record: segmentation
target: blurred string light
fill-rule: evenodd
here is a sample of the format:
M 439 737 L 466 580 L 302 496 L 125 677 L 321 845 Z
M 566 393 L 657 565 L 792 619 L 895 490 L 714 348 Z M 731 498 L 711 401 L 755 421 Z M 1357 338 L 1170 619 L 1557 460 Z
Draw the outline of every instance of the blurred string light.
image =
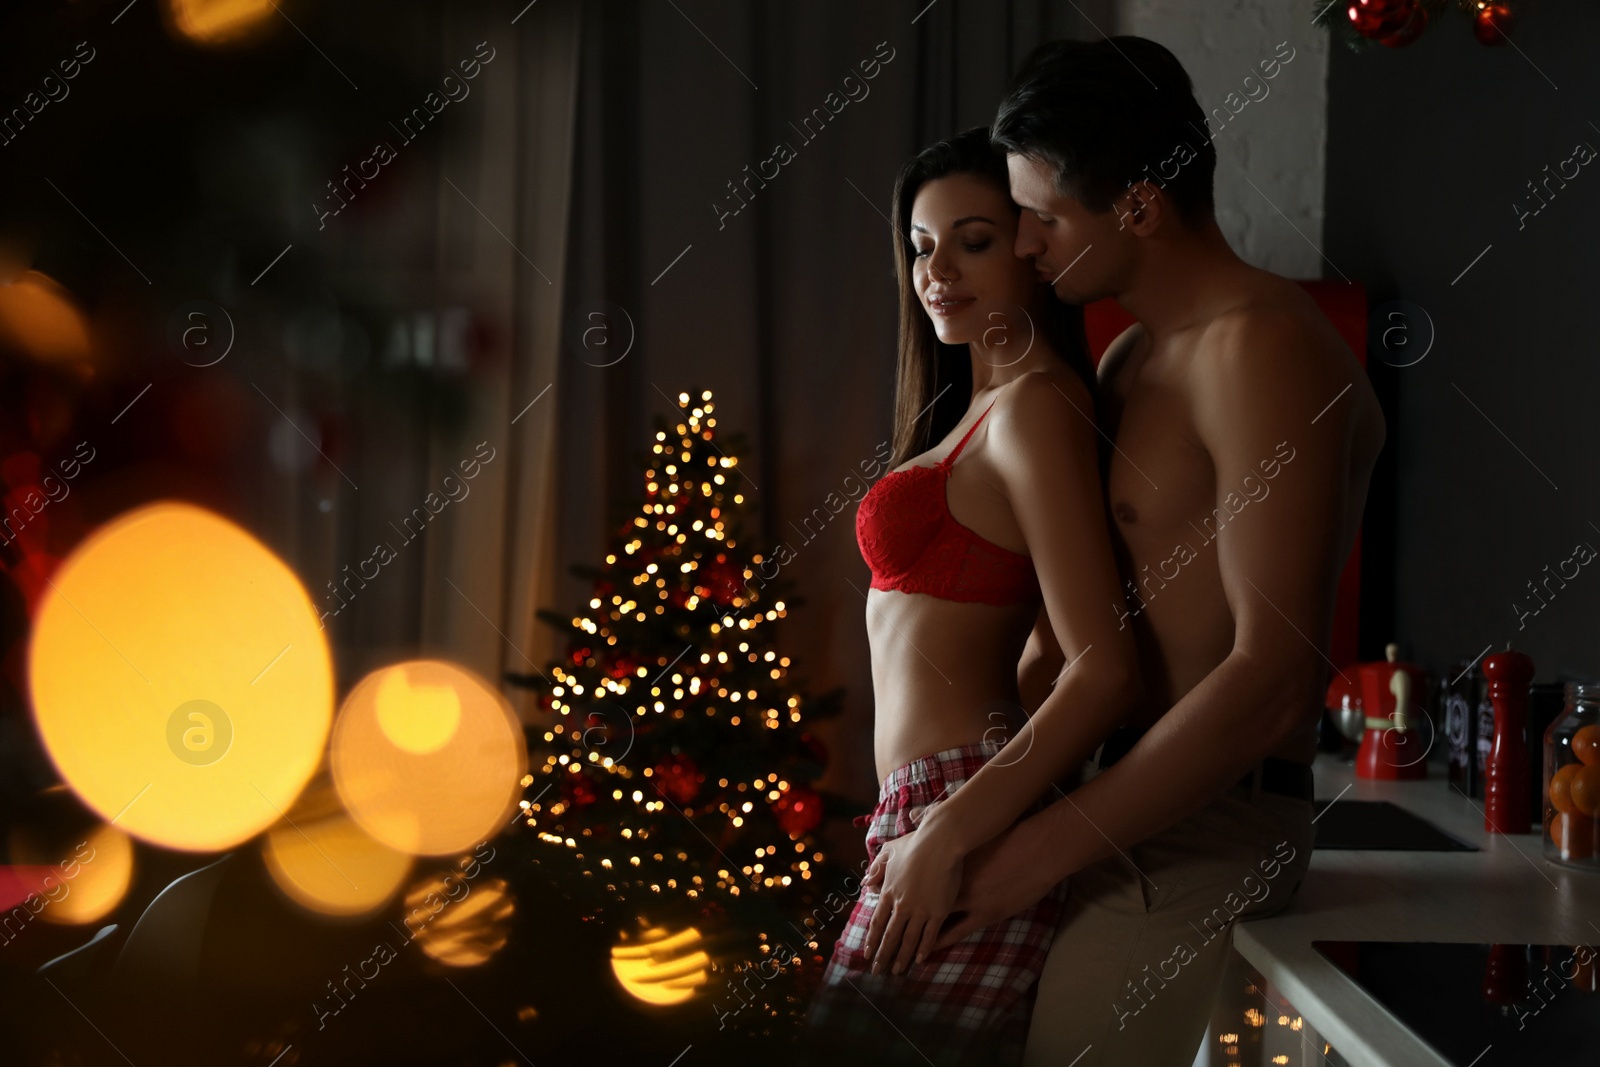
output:
M 673 934 L 663 927 L 651 927 L 632 937 L 624 936 L 611 950 L 613 972 L 625 991 L 642 1002 L 654 1005 L 672 1005 L 687 1001 L 707 982 L 711 959 L 703 947 L 699 930 L 691 926 Z
M 14 280 L 0 286 L 0 347 L 11 349 L 43 364 L 71 369 L 87 376 L 92 367 L 92 351 L 87 318 L 71 294 L 50 276 L 35 270 L 26 270 Z
M 186 503 L 158 502 L 130 511 L 90 534 L 63 562 L 40 606 L 29 653 L 29 685 L 40 736 L 62 777 L 92 811 L 134 836 L 169 848 L 204 851 L 228 849 L 267 829 L 289 809 L 315 771 L 327 738 L 333 702 L 332 662 L 309 597 L 288 567 L 245 530 L 201 508 Z
M 311 911 L 334 916 L 357 916 L 372 913 L 394 895 L 413 866 L 413 857 L 374 840 L 341 808 L 331 781 L 321 779 L 308 788 L 297 805 L 264 836 L 261 845 L 264 861 L 271 878 L 289 899 Z
M 131 885 L 134 867 L 133 846 L 128 836 L 113 826 L 101 823 L 77 841 L 53 834 L 48 841 L 39 829 L 19 826 L 10 833 L 8 845 L 13 862 L 34 872 L 31 891 L 46 902 L 37 915 L 45 921 L 65 925 L 82 925 L 100 920 L 119 905 Z
M 333 779 L 344 806 L 365 831 L 389 847 L 412 854 L 439 855 L 458 851 L 495 836 L 514 810 L 528 759 L 521 728 L 508 700 L 474 672 L 443 661 L 419 660 L 380 669 L 365 677 L 348 695 L 335 724 L 329 748 Z
M 199 44 L 208 45 L 235 44 L 254 38 L 272 16 L 276 5 L 270 0 L 166 0 L 164 7 L 165 20 L 172 34 Z
M 405 900 L 408 927 L 414 919 L 418 924 L 414 938 L 427 956 L 447 966 L 463 968 L 479 965 L 489 960 L 507 943 L 515 903 L 503 878 L 489 878 L 479 882 L 462 882 L 457 875 L 440 875 L 409 890 Z M 427 917 L 431 901 L 446 901 L 432 917 Z M 465 896 L 455 894 L 455 886 L 466 886 Z

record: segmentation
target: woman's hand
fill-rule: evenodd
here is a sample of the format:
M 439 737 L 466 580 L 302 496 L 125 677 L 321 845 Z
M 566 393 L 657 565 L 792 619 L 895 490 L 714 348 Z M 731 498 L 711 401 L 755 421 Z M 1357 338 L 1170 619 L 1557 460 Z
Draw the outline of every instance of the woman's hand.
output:
M 1041 881 L 1049 875 L 1038 861 L 1037 843 L 1030 839 L 1027 826 L 1023 822 L 973 851 L 965 860 L 963 882 L 954 905 L 958 918 L 937 937 L 933 951 L 940 951 L 962 940 L 974 932 L 1018 914 L 1034 904 L 1053 888 L 1056 883 Z
M 945 919 L 952 911 L 962 879 L 963 856 L 932 827 L 915 831 L 885 843 L 868 870 L 862 885 L 878 888 L 880 898 L 868 928 L 865 949 L 875 975 L 890 971 L 901 975 L 915 962 L 920 963 L 932 950 Z

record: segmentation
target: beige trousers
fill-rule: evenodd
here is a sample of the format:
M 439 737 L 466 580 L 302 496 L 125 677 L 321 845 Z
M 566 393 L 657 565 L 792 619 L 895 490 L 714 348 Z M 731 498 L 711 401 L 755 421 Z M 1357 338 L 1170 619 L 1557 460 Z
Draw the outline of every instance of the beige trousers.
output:
M 1132 848 L 1087 867 L 1071 878 L 1069 898 L 1039 981 L 1024 1061 L 1027 1067 L 1129 1067 L 1190 1067 L 1205 1036 L 1217 988 L 1230 947 L 1233 921 L 1270 915 L 1286 906 L 1303 876 L 1311 857 L 1313 805 L 1308 801 L 1261 791 L 1253 803 L 1249 788 L 1235 787 L 1210 805 Z

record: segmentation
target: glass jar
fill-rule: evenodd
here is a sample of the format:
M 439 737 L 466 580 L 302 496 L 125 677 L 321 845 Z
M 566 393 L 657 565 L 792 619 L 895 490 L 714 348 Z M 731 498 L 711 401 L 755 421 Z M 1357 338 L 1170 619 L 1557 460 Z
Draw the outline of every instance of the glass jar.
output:
M 1544 848 L 1546 859 L 1568 866 L 1600 871 L 1600 685 L 1567 683 L 1564 712 L 1547 729 L 1544 736 L 1543 806 Z

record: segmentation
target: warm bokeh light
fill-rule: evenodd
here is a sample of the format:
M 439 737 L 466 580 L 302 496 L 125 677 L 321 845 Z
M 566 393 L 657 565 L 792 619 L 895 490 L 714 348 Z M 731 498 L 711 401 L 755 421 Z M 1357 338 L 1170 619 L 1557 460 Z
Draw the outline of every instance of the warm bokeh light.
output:
M 200 44 L 219 44 L 232 43 L 251 36 L 274 12 L 274 4 L 269 0 L 166 0 L 167 23 L 178 34 Z
M 457 874 L 435 878 L 412 889 L 405 895 L 407 926 L 415 930 L 414 937 L 427 956 L 449 966 L 464 968 L 485 963 L 507 943 L 514 904 L 505 879 L 495 878 L 467 881 Z M 436 904 L 438 913 L 429 915 Z
M 45 901 L 37 916 L 48 922 L 65 925 L 79 925 L 97 921 L 112 912 L 123 899 L 131 884 L 135 865 L 131 838 L 112 825 L 102 824 L 71 845 L 60 839 L 46 846 L 30 829 L 18 828 L 10 834 L 9 847 L 13 861 L 34 873 L 32 891 Z
M 91 347 L 87 320 L 70 293 L 52 278 L 36 270 L 28 270 L 10 284 L 0 284 L 0 345 L 18 350 L 43 363 L 86 367 L 90 361 Z
M 333 779 L 346 808 L 367 833 L 391 847 L 414 854 L 441 855 L 466 849 L 495 835 L 512 817 L 528 759 L 520 725 L 507 699 L 475 673 L 444 661 L 420 660 L 380 669 L 367 676 L 350 692 L 336 720 L 330 750 Z
M 701 946 L 701 933 L 693 926 L 674 934 L 661 927 L 652 927 L 631 938 L 625 938 L 612 949 L 612 966 L 617 979 L 628 993 L 642 1002 L 654 1005 L 670 1005 L 688 1001 L 707 980 L 711 959 Z
M 262 840 L 263 860 L 272 879 L 289 898 L 307 909 L 327 915 L 356 916 L 371 913 L 392 897 L 413 865 L 412 857 L 376 841 L 359 827 L 342 808 L 330 781 L 315 782 L 283 820 L 271 828 Z
M 40 606 L 29 654 L 29 684 L 41 738 L 65 781 L 94 812 L 132 835 L 166 847 L 200 851 L 227 849 L 266 829 L 288 810 L 315 770 L 328 735 L 333 699 L 332 662 L 311 601 L 291 570 L 245 530 L 203 509 L 184 503 L 160 502 L 131 511 L 95 531 L 63 562 Z

